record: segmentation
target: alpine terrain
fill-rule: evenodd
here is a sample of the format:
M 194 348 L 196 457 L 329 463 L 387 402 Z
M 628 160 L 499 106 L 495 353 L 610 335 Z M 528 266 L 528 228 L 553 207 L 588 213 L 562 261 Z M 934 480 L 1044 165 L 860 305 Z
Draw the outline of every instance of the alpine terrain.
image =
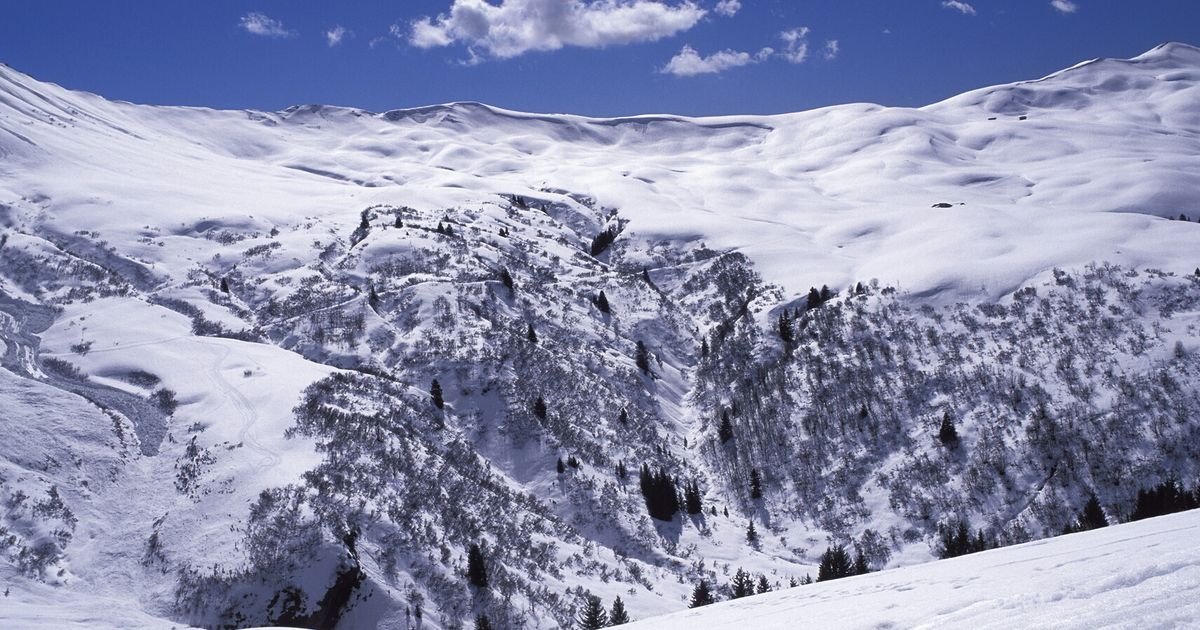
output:
M 588 628 L 772 590 L 758 605 L 832 597 L 836 586 L 807 582 L 907 566 L 847 583 L 846 589 L 926 584 L 953 569 L 988 574 L 1002 557 L 1035 559 L 1065 543 L 1103 579 L 1109 567 L 1070 542 L 1119 538 L 1118 528 L 918 568 L 910 565 L 1183 510 L 1200 500 L 1200 48 L 1168 43 L 1131 60 L 1093 60 L 1037 80 L 980 89 L 917 110 L 855 104 L 779 116 L 589 118 L 521 113 L 468 102 L 378 113 L 312 104 L 270 113 L 136 105 L 60 88 L 0 65 L 0 589 L 0 626 L 91 627 Z M 1138 540 L 1171 547 L 1161 524 L 1115 549 L 1149 554 Z M 960 610 L 945 623 L 981 624 Z M 659 627 L 701 627 L 669 616 Z

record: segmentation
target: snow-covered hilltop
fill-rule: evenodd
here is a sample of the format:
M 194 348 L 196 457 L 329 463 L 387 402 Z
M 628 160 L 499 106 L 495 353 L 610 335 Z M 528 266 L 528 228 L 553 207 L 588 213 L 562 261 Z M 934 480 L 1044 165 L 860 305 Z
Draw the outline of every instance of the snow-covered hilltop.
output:
M 917 110 L 855 104 L 780 116 L 590 118 L 518 113 L 469 102 L 379 113 L 304 105 L 273 113 L 133 105 L 66 90 L 0 65 L 0 499 L 0 579 L 28 602 L 74 601 L 60 620 L 130 627 L 164 620 L 206 626 L 270 624 L 458 628 L 486 614 L 497 628 L 569 625 L 589 595 L 622 600 L 635 619 L 680 609 L 700 578 L 722 588 L 740 567 L 779 589 L 811 573 L 829 545 L 845 545 L 874 569 L 922 562 L 938 554 L 942 531 L 968 524 L 991 544 L 1013 544 L 1061 533 L 1095 494 L 1109 522 L 1131 518 L 1140 492 L 1173 478 L 1193 489 L 1200 466 L 1200 49 L 1170 43 L 1131 60 L 1092 61 L 1036 81 L 986 88 Z M 466 576 L 473 544 L 489 583 L 470 585 Z

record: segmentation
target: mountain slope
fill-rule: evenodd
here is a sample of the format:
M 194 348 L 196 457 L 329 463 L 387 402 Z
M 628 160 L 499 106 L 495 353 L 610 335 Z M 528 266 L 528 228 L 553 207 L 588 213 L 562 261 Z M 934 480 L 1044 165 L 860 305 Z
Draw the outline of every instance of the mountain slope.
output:
M 763 630 L 793 628 L 800 624 L 831 628 L 928 627 L 967 628 L 1053 627 L 1058 628 L 1124 627 L 1133 624 L 1150 627 L 1187 627 L 1200 616 L 1200 556 L 1191 541 L 1200 533 L 1200 512 L 1194 511 L 922 565 L 810 585 L 632 623 L 629 630 L 703 627 L 712 630 L 739 628 L 751 624 Z
M 273 113 L 137 106 L 65 90 L 0 66 L 0 326 L 5 443 L 0 450 L 1 533 L 7 580 L 31 580 L 125 604 L 120 610 L 202 626 L 270 624 L 456 628 L 483 613 L 503 627 L 565 626 L 588 594 L 623 598 L 637 618 L 681 608 L 694 582 L 745 567 L 779 586 L 806 575 L 829 543 L 850 544 L 876 568 L 929 560 L 942 529 L 967 520 L 997 542 L 1018 543 L 1062 532 L 1094 492 L 1112 521 L 1128 518 L 1140 489 L 1173 477 L 1191 485 L 1200 473 L 1200 275 L 1193 274 L 1200 224 L 1166 219 L 1198 214 L 1197 49 L 1171 44 L 1129 61 L 1096 61 L 1032 82 L 989 88 L 917 110 L 853 105 L 775 117 L 593 119 L 511 112 L 469 102 L 382 113 L 308 105 Z M 703 512 L 652 520 L 635 478 L 643 466 L 694 490 Z M 490 588 L 469 588 L 463 576 L 472 543 L 485 556 Z M 957 447 L 935 439 L 944 420 L 958 427 Z M 429 395 L 436 378 L 444 405 Z

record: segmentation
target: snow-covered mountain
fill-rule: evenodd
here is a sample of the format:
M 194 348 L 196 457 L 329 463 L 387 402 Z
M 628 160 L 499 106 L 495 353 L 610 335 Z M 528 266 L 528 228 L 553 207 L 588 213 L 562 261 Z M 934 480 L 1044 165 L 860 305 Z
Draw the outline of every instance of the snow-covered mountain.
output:
M 623 600 L 635 619 L 682 609 L 696 579 L 721 579 L 742 566 L 780 587 L 811 572 L 828 544 L 850 544 L 876 568 L 918 563 L 934 556 L 940 529 L 965 520 L 999 543 L 1018 543 L 1062 532 L 1094 492 L 1112 521 L 1128 518 L 1139 490 L 1171 478 L 1194 484 L 1200 466 L 1200 49 L 1169 43 L 1134 59 L 1092 61 L 1035 81 L 983 89 L 917 110 L 855 104 L 781 116 L 587 118 L 512 112 L 470 102 L 383 113 L 310 105 L 273 113 L 133 105 L 59 88 L 0 65 L 0 424 L 0 576 L 59 620 L 118 626 L 271 624 L 457 628 L 485 613 L 498 628 L 569 625 L 588 594 Z M 702 512 L 652 520 L 637 480 L 643 466 L 698 499 Z M 470 544 L 479 544 L 490 586 L 471 587 L 464 576 Z M 937 439 L 944 422 L 956 428 L 958 443 Z

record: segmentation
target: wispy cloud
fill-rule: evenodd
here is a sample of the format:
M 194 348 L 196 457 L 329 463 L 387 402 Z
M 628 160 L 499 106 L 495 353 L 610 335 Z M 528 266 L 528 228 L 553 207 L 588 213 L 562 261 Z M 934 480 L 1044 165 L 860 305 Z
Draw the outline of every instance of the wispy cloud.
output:
M 956 10 L 966 15 L 975 15 L 976 11 L 972 4 L 959 0 L 944 0 L 941 5 L 945 8 Z
M 1065 14 L 1074 13 L 1079 9 L 1078 5 L 1070 0 L 1051 0 L 1051 5 L 1060 12 Z
M 281 21 L 269 17 L 262 13 L 256 12 L 251 12 L 240 18 L 239 25 L 242 29 L 249 33 L 259 36 L 275 38 L 282 38 L 294 36 L 296 33 L 285 28 Z
M 714 12 L 725 17 L 733 17 L 742 7 L 740 0 L 719 0 L 713 9 Z
M 348 37 L 352 37 L 354 33 L 339 25 L 338 25 L 325 32 L 325 36 L 329 47 L 334 47 L 339 45 Z
M 714 74 L 730 69 L 764 61 L 774 53 L 773 49 L 765 48 L 754 54 L 729 49 L 704 56 L 689 45 L 685 45 L 659 72 L 681 77 L 694 76 L 704 74 Z
M 840 52 L 840 44 L 838 40 L 828 40 L 825 45 L 823 56 L 825 60 L 832 60 L 836 58 Z
M 808 53 L 808 43 L 807 38 L 810 31 L 809 27 L 799 27 L 784 31 L 779 34 L 785 45 L 785 49 L 780 54 L 789 62 L 795 64 L 803 63 L 807 59 Z
M 567 46 L 594 48 L 658 40 L 691 29 L 708 13 L 692 1 L 670 2 L 655 0 L 502 0 L 499 5 L 483 0 L 453 0 L 450 10 L 434 18 L 424 17 L 411 22 L 408 40 L 411 45 L 421 48 L 445 47 L 454 44 L 466 45 L 472 60 L 513 58 L 532 51 L 556 50 Z

